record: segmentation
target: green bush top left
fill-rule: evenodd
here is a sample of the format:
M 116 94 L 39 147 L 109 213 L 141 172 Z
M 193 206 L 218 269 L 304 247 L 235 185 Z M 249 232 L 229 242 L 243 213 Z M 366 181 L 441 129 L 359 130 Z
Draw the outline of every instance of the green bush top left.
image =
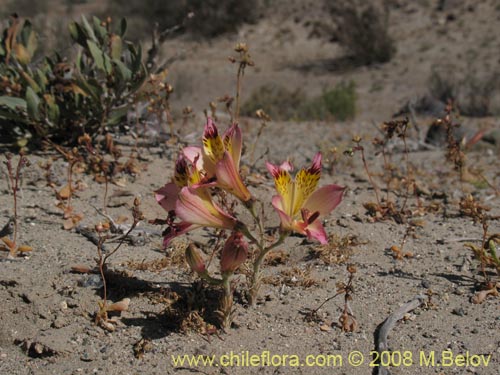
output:
M 69 33 L 73 45 L 77 47 L 77 53 L 66 59 L 56 52 L 50 56 L 34 59 L 38 43 L 38 37 L 29 20 L 22 20 L 15 14 L 10 17 L 9 26 L 5 29 L 0 41 L 0 129 L 4 139 L 10 139 L 23 146 L 30 142 L 36 144 L 44 139 L 63 144 L 73 144 L 84 132 L 94 137 L 102 128 L 116 126 L 125 118 L 131 106 L 144 98 L 143 85 L 148 75 L 146 68 L 142 61 L 141 46 L 130 42 L 125 39 L 127 23 L 125 19 L 113 26 L 110 19 L 103 21 L 96 17 L 88 19 L 83 15 L 80 22 L 69 23 Z

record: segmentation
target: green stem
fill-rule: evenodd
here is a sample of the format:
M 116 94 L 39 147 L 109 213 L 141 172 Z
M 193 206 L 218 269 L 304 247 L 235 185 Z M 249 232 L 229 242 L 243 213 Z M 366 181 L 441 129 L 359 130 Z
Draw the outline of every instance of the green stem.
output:
M 252 307 L 255 307 L 257 300 L 258 293 L 260 288 L 260 268 L 263 261 L 268 253 L 273 249 L 283 243 L 288 234 L 285 232 L 281 232 L 278 240 L 274 243 L 265 248 L 260 247 L 259 255 L 255 261 L 253 267 L 252 283 L 251 284 L 249 294 L 249 302 Z
M 230 283 L 230 279 L 231 273 L 223 274 L 222 284 L 224 289 L 224 294 L 221 305 L 222 315 L 222 326 L 225 330 L 231 327 L 232 319 L 232 315 L 233 297 Z
M 224 285 L 224 279 L 218 279 L 213 277 L 208 274 L 208 271 L 205 270 L 203 273 L 199 273 L 199 276 L 207 282 L 208 284 L 216 286 L 223 285 Z

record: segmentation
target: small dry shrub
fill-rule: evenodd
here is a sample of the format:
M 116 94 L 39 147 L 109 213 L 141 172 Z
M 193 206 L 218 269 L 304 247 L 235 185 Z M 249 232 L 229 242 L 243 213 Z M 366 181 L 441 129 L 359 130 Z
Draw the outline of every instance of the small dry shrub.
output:
M 211 38 L 222 34 L 234 32 L 244 23 L 252 23 L 256 22 L 260 14 L 261 5 L 259 0 L 251 0 L 242 2 L 237 0 L 176 0 L 172 1 L 154 0 L 135 0 L 125 1 L 111 0 L 105 15 L 125 16 L 130 20 L 131 26 L 136 32 L 135 38 L 146 37 L 150 35 L 156 22 L 161 30 L 182 24 L 188 13 L 194 12 L 194 17 L 185 23 L 185 30 L 192 35 L 203 38 Z
M 281 271 L 279 275 L 271 276 L 263 278 L 264 283 L 276 286 L 283 285 L 293 287 L 297 286 L 305 288 L 309 288 L 320 284 L 320 281 L 316 279 L 311 276 L 311 267 L 302 268 L 296 267 L 291 268 L 287 268 Z
M 131 260 L 126 262 L 126 266 L 130 269 L 134 270 L 145 271 L 158 272 L 168 267 L 177 267 L 179 268 L 185 266 L 185 249 L 188 244 L 184 241 L 173 241 L 171 247 L 172 249 L 167 256 L 149 261 L 137 261 Z
M 369 65 L 375 63 L 384 63 L 390 61 L 396 51 L 394 40 L 389 34 L 388 30 L 389 10 L 388 5 L 386 1 L 376 3 L 372 2 L 354 1 L 345 1 L 327 1 L 326 5 L 337 27 L 336 35 L 339 42 L 348 52 L 357 63 Z
M 445 103 L 450 100 L 455 102 L 461 114 L 472 117 L 481 117 L 495 115 L 499 114 L 498 104 L 495 102 L 500 95 L 500 84 L 497 73 L 480 73 L 470 65 L 465 72 L 460 72 L 456 66 L 444 65 L 442 66 L 434 66 L 428 79 L 428 86 L 430 94 L 435 98 Z
M 309 252 L 310 256 L 314 258 L 320 259 L 326 264 L 346 264 L 353 253 L 353 247 L 358 245 L 361 243 L 357 236 L 349 234 L 342 237 L 336 234 L 330 235 L 328 244 L 324 245 L 319 245 L 312 247 Z

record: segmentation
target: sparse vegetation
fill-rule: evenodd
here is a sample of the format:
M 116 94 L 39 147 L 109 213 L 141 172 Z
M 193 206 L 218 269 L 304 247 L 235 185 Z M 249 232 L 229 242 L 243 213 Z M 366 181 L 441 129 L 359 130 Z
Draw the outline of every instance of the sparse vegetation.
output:
M 367 65 L 377 63 L 385 63 L 391 60 L 396 51 L 395 43 L 388 29 L 389 9 L 387 1 L 372 2 L 354 1 L 327 1 L 326 5 L 333 19 L 333 22 L 337 25 L 336 38 L 341 45 L 345 48 L 350 57 L 354 59 L 355 63 Z
M 199 38 L 211 38 L 223 34 L 237 31 L 239 26 L 245 23 L 254 23 L 258 18 L 261 11 L 261 5 L 260 0 L 253 0 L 242 2 L 236 0 L 210 1 L 200 0 L 170 1 L 151 0 L 139 1 L 135 0 L 125 2 L 112 0 L 106 14 L 114 14 L 128 18 L 136 31 L 136 37 L 148 37 L 153 30 L 153 25 L 157 23 L 160 31 L 180 24 L 184 25 L 183 29 Z M 187 14 L 192 12 L 195 16 L 187 22 L 184 22 Z
M 456 107 L 462 115 L 473 117 L 480 117 L 496 115 L 498 110 L 498 104 L 494 103 L 495 98 L 500 92 L 500 83 L 496 73 L 490 74 L 480 73 L 470 67 L 462 74 L 453 66 L 435 66 L 428 80 L 429 92 L 435 98 L 445 103 L 449 101 L 453 101 Z
M 323 121 L 332 119 L 339 121 L 345 121 L 355 117 L 357 96 L 354 81 L 347 82 L 341 82 L 333 88 L 323 92 L 320 96 L 310 99 L 299 89 L 291 91 L 283 87 L 272 84 L 262 86 L 253 92 L 250 97 L 244 104 L 241 111 L 243 115 L 250 116 L 254 116 L 257 110 L 262 109 L 274 120 L 294 120 L 298 121 L 315 120 Z

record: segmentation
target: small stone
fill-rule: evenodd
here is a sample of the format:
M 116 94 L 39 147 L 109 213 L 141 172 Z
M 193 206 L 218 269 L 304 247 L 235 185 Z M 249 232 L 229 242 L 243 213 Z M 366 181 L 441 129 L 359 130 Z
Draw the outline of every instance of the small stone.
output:
M 452 314 L 459 316 L 463 316 L 466 315 L 464 309 L 460 307 L 461 308 L 455 308 L 452 310 Z
M 64 317 L 60 316 L 57 316 L 52 325 L 54 328 L 58 328 L 58 329 L 63 327 L 67 325 L 68 323 L 68 322 Z
M 84 351 L 80 358 L 82 361 L 86 362 L 90 362 L 94 360 L 89 354 L 87 351 Z
M 329 325 L 325 324 L 321 324 L 323 325 L 319 325 L 321 326 L 319 327 L 321 331 L 326 332 L 328 332 L 332 330 L 332 329 Z
M 427 280 L 423 279 L 425 280 L 422 280 L 421 284 L 423 288 L 429 289 L 431 287 L 431 283 Z

